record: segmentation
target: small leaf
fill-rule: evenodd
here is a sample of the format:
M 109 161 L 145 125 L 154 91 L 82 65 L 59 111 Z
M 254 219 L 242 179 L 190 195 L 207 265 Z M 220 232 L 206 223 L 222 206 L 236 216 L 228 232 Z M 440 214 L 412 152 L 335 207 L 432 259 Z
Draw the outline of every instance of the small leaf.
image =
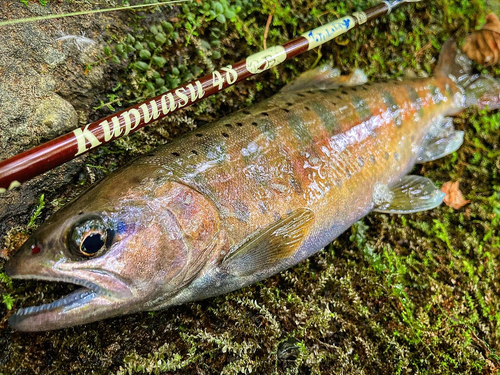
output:
M 144 60 L 147 60 L 151 58 L 151 54 L 149 50 L 146 50 L 144 49 L 139 52 L 139 57 Z
M 155 39 L 159 44 L 163 44 L 165 43 L 167 39 L 166 40 L 166 35 L 162 33 L 157 33 L 159 34 L 155 35 Z
M 115 46 L 115 50 L 119 53 L 123 53 L 124 51 L 124 45 L 122 44 L 118 44 Z
M 159 67 L 163 67 L 165 65 L 166 61 L 166 59 L 162 57 L 158 56 L 154 56 L 152 60 L 154 64 L 158 66 Z
M 104 54 L 107 56 L 111 56 L 112 53 L 110 48 L 109 46 L 105 46 L 104 49 Z
M 226 21 L 226 16 L 225 18 L 224 14 L 219 14 L 216 19 L 219 23 L 225 23 Z
M 446 195 L 443 201 L 447 206 L 451 207 L 456 210 L 457 210 L 471 202 L 465 199 L 462 193 L 459 188 L 459 182 L 454 182 L 450 181 L 442 185 L 441 190 Z
M 149 69 L 149 65 L 146 63 L 142 61 L 138 61 L 133 65 L 135 66 L 137 70 L 143 71 L 147 71 Z
M 4 294 L 2 297 L 3 302 L 7 309 L 10 310 L 12 309 L 14 302 L 14 301 L 13 297 L 9 294 Z

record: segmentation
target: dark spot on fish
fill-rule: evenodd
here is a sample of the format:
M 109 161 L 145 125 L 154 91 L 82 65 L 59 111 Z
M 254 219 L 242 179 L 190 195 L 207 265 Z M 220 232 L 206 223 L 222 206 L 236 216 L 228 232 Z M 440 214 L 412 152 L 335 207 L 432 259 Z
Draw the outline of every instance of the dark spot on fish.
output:
M 194 134 L 198 137 L 203 137 L 203 134 L 199 133 Z
M 266 112 L 265 112 L 260 113 L 264 116 L 268 116 L 270 115 Z
M 180 154 L 176 152 L 172 152 L 171 154 L 178 157 L 180 156 Z
M 301 93 L 298 93 L 297 96 L 301 97 L 305 97 L 305 95 Z
M 316 113 L 323 123 L 325 127 L 329 132 L 334 133 L 338 131 L 340 127 L 339 128 L 339 123 L 336 118 L 333 112 L 324 107 L 321 103 L 315 101 L 310 103 L 311 106 L 314 112 Z
M 259 208 L 263 214 L 267 214 L 268 212 L 268 210 L 264 202 L 263 201 L 259 201 L 258 204 Z
M 305 106 L 305 108 L 307 111 L 311 111 L 311 109 L 307 106 Z
M 347 178 L 350 179 L 352 177 L 352 173 L 348 170 L 346 170 L 346 174 L 345 172 Z
M 195 150 L 191 150 L 191 151 L 194 155 L 198 155 L 198 152 Z
M 398 152 L 395 152 L 394 155 L 394 159 L 397 161 L 399 161 L 400 157 Z
M 229 134 L 225 133 L 222 133 L 223 137 L 228 138 L 229 138 Z
M 293 106 L 293 103 L 287 102 L 286 101 L 286 105 L 289 106 Z
M 239 200 L 235 200 L 233 203 L 234 210 L 236 218 L 244 222 L 248 222 L 250 216 L 250 212 L 247 206 L 243 201 Z
M 340 95 L 336 95 L 336 97 L 337 99 L 342 100 L 342 97 Z
M 294 135 L 298 140 L 302 142 L 309 143 L 313 140 L 309 129 L 307 125 L 300 116 L 294 114 L 290 114 L 287 119 L 291 129 L 292 129 Z
M 251 114 L 252 113 L 246 110 L 244 110 L 241 112 L 247 115 Z
M 402 118 L 400 108 L 396 100 L 389 92 L 386 91 L 382 93 L 382 98 L 384 102 L 388 109 L 392 112 L 395 125 L 399 127 L 400 126 L 402 125 Z
M 83 213 L 83 211 L 81 211 L 77 214 L 80 215 L 84 214 Z
M 373 115 L 369 106 L 364 100 L 357 96 L 352 97 L 352 102 L 359 116 L 362 121 L 365 121 L 372 117 Z
M 424 110 L 422 106 L 422 101 L 417 91 L 410 85 L 405 85 L 405 87 L 409 96 L 410 100 L 412 101 L 413 105 L 417 111 L 418 114 L 420 118 L 424 118 Z
M 297 194 L 302 194 L 303 192 L 302 186 L 300 184 L 295 178 L 293 175 L 289 180 L 292 187 Z
M 281 218 L 281 214 L 280 216 L 279 212 L 275 211 L 274 213 L 273 211 L 273 217 L 275 221 L 279 221 Z
M 253 126 L 257 126 L 259 124 L 256 122 L 252 122 L 252 123 Z
M 443 100 L 443 96 L 441 93 L 439 88 L 435 86 L 431 86 L 431 91 L 432 99 L 435 104 L 440 104 Z
M 134 184 L 138 184 L 143 180 L 140 177 L 136 176 L 134 176 L 131 180 L 132 183 Z
M 357 160 L 358 163 L 360 167 L 363 167 L 364 165 L 364 161 L 360 156 Z
M 288 113 L 291 111 L 285 108 L 283 108 L 283 112 L 284 110 L 285 112 Z
M 391 155 L 387 152 L 384 153 L 384 157 L 387 161 L 388 160 L 390 156 Z
M 230 124 L 225 124 L 226 127 L 231 128 L 232 128 L 232 125 Z
M 363 86 L 360 87 L 365 91 L 369 91 L 368 87 L 367 87 L 363 85 Z
M 342 90 L 341 93 L 345 95 L 349 95 L 349 94 L 346 90 Z
M 240 123 L 235 124 L 239 127 L 242 127 L 243 125 L 243 124 L 239 122 Z
M 369 158 L 371 163 L 374 164 L 375 164 L 375 158 L 373 154 L 371 154 Z

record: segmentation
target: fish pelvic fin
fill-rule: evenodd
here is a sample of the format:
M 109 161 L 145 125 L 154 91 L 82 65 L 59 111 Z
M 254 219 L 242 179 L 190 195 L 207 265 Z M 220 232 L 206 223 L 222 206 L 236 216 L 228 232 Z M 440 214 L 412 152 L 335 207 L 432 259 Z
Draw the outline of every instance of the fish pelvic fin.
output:
M 224 272 L 238 276 L 249 276 L 258 273 L 264 272 L 278 265 L 284 260 L 294 255 L 308 232 L 314 216 L 311 210 L 305 208 L 296 210 L 286 217 L 272 224 L 246 239 L 243 243 L 236 246 L 227 255 L 222 261 L 221 268 Z
M 464 138 L 464 132 L 455 130 L 453 123 L 453 119 L 450 117 L 439 118 L 433 125 L 432 123 L 430 130 L 424 139 L 417 160 L 418 163 L 423 163 L 435 160 L 446 156 L 459 149 L 463 142 Z
M 408 214 L 433 209 L 441 204 L 445 196 L 434 184 L 430 179 L 419 176 L 411 175 L 404 177 L 393 186 L 389 188 L 387 185 L 379 184 L 375 186 L 373 196 L 374 212 L 397 214 Z

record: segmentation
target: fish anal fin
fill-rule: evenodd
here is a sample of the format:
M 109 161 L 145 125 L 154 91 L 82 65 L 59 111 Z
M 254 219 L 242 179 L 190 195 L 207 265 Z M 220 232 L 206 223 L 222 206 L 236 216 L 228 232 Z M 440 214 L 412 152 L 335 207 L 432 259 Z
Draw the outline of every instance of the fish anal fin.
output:
M 438 189 L 430 179 L 419 176 L 410 175 L 404 177 L 396 184 L 390 188 L 382 184 L 376 185 L 374 191 L 374 211 L 384 213 L 405 214 L 423 211 L 433 209 L 441 204 L 446 195 Z
M 292 82 L 284 87 L 281 92 L 285 93 L 290 92 L 295 92 L 309 90 L 317 90 L 334 89 L 343 86 L 354 86 L 363 84 L 367 82 L 367 77 L 360 69 L 356 69 L 352 74 L 345 76 L 340 76 L 340 71 L 329 66 L 325 65 L 305 72 Z
M 464 131 L 456 131 L 453 125 L 453 120 L 450 118 L 445 118 L 438 121 L 432 126 L 421 147 L 420 153 L 417 159 L 417 163 L 422 163 L 435 160 L 445 156 L 457 150 L 462 145 L 464 137 Z
M 265 271 L 277 265 L 282 261 L 292 256 L 298 249 L 308 232 L 314 216 L 311 210 L 307 209 L 299 209 L 294 211 L 286 217 L 268 226 L 249 238 L 229 252 L 222 262 L 221 269 L 228 273 L 239 276 L 246 276 Z

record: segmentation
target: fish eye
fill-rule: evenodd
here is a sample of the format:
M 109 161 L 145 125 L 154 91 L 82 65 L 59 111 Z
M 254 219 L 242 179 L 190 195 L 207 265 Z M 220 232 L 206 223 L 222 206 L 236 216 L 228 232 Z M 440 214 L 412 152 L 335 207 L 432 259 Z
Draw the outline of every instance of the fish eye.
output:
M 94 256 L 98 251 L 102 249 L 105 243 L 105 238 L 103 238 L 103 234 L 99 233 L 92 233 L 86 237 L 81 244 L 80 252 L 84 255 L 89 256 Z
M 80 257 L 91 258 L 102 255 L 111 246 L 114 235 L 114 231 L 108 228 L 99 216 L 92 216 L 80 220 L 72 227 L 71 232 L 68 238 L 69 243 L 68 244 L 72 252 Z

